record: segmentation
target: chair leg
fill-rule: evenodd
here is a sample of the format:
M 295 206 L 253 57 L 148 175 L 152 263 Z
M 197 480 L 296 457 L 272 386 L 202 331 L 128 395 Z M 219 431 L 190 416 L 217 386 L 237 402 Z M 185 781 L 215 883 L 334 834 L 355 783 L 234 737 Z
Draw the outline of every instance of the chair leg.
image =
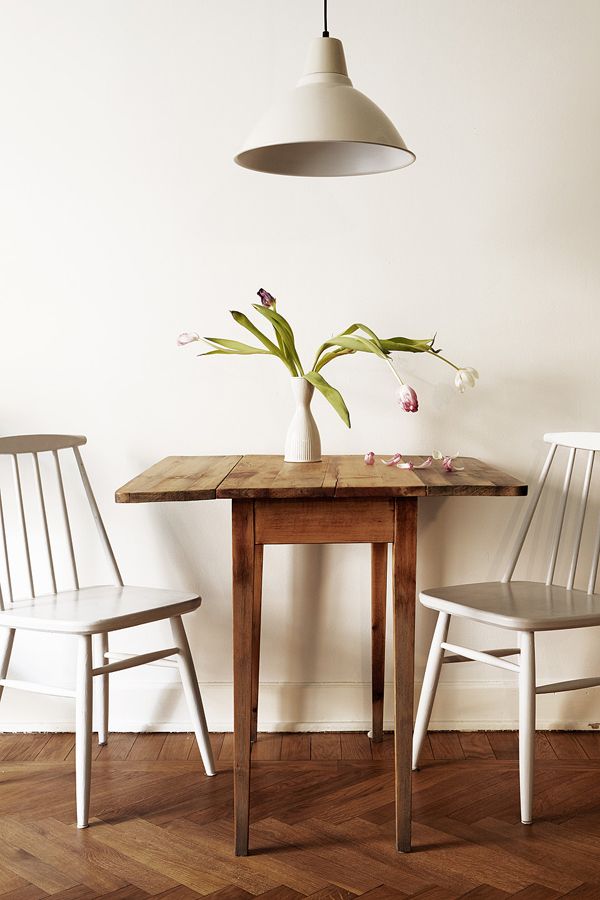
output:
M 97 721 L 98 741 L 99 745 L 106 745 L 108 740 L 109 696 L 109 674 L 96 676 L 96 682 L 98 685 L 98 706 Z M 108 634 L 103 633 L 93 636 L 93 648 L 94 652 L 95 666 L 101 666 L 107 663 L 105 655 L 108 651 Z
M 519 687 L 519 767 L 520 789 L 521 820 L 523 824 L 531 824 L 533 817 L 534 757 L 535 721 L 536 710 L 535 677 L 535 636 L 533 632 L 521 632 L 520 639 Z
M 10 661 L 15 634 L 16 633 L 15 629 L 4 629 L 0 629 L 2 636 L 2 643 L 0 649 L 0 678 L 6 678 Z M 0 700 L 2 696 L 4 688 L 0 684 Z
M 200 691 L 193 661 L 181 616 L 171 617 L 170 621 L 174 642 L 179 649 L 178 658 L 179 670 L 185 695 L 206 775 L 212 776 L 216 774 L 211 745 Z
M 92 644 L 90 635 L 79 635 L 76 689 L 76 788 L 77 828 L 83 828 L 88 827 L 90 794 L 91 766 L 92 710 L 93 697 L 92 654 Z
M 450 614 L 439 612 L 425 670 L 415 723 L 413 738 L 413 754 L 412 767 L 415 771 L 418 767 L 418 762 L 423 742 L 426 736 L 441 670 L 444 651 L 441 645 L 447 638 L 450 620 Z

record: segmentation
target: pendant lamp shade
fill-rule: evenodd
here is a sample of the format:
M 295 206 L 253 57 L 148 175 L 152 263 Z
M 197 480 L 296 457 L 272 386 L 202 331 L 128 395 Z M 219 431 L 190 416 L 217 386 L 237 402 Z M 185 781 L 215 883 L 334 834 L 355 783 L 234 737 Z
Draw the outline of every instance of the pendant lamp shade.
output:
M 236 163 L 246 168 L 267 173 L 309 177 L 360 175 L 391 171 L 411 164 L 415 159 L 392 122 L 374 102 L 354 88 L 348 76 L 343 46 L 339 39 L 320 36 L 314 40 L 310 48 L 304 74 L 296 86 L 263 117 L 235 158 Z

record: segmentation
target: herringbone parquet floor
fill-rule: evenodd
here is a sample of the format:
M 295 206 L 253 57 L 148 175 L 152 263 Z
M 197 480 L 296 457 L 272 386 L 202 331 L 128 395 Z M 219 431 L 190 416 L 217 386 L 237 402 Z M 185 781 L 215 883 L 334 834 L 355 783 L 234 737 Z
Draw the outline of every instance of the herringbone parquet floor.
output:
M 414 853 L 400 856 L 393 848 L 393 781 L 390 738 L 373 746 L 364 734 L 261 735 L 254 749 L 251 856 L 237 860 L 232 854 L 231 735 L 213 735 L 219 775 L 209 780 L 200 774 L 198 753 L 190 735 L 183 734 L 112 735 L 108 746 L 97 751 L 93 771 L 91 828 L 82 832 L 74 827 L 73 735 L 0 735 L 0 900 L 34 900 L 50 895 L 59 900 L 88 900 L 100 896 L 118 900 L 152 897 L 187 900 L 203 895 L 215 900 L 249 900 L 254 895 L 266 900 L 349 900 L 356 895 L 373 900 L 451 900 L 459 897 L 474 900 L 578 898 L 600 898 L 600 733 L 539 733 L 537 743 L 536 823 L 530 828 L 518 824 L 517 739 L 515 733 L 431 733 L 423 767 L 414 777 Z

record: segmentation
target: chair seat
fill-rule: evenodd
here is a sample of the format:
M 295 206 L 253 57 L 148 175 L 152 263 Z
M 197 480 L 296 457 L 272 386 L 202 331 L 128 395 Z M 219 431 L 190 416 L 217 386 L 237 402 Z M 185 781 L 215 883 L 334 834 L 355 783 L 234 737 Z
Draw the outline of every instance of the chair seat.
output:
M 16 601 L 13 607 L 0 612 L 0 627 L 16 628 L 63 633 L 90 634 L 116 630 L 184 614 L 198 608 L 202 599 L 193 593 L 153 588 L 108 585 L 88 587 L 41 596 L 33 600 Z
M 427 607 L 507 629 L 529 631 L 566 629 L 600 625 L 600 595 L 587 593 L 581 590 L 568 590 L 563 587 L 528 581 L 513 581 L 508 583 L 492 582 L 458 585 L 433 589 L 421 592 L 419 601 Z

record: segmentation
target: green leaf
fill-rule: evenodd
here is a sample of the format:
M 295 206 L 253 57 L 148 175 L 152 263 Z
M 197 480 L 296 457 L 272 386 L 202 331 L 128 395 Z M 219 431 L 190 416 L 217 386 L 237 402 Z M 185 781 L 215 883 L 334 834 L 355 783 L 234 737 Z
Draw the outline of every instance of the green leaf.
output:
M 281 352 L 277 346 L 251 322 L 246 315 L 236 310 L 231 310 L 230 312 L 235 322 L 245 328 L 257 338 L 267 349 L 272 354 L 281 358 Z
M 313 366 L 315 370 L 322 368 L 322 365 L 318 364 L 319 359 L 327 346 L 337 345 L 341 347 L 347 347 L 350 352 L 356 352 L 361 351 L 374 353 L 382 358 L 386 358 L 389 354 L 382 345 L 381 341 L 375 332 L 367 326 L 362 323 L 353 323 L 337 336 L 322 345 L 317 352 Z M 365 345 L 364 343 L 350 346 L 347 342 L 339 341 L 338 338 L 346 339 L 349 335 L 355 335 L 354 340 L 362 342 L 369 342 Z M 354 334 L 359 330 L 363 331 L 367 337 Z M 323 365 L 336 357 L 329 354 L 326 361 Z
M 410 352 L 414 353 L 427 352 L 432 348 L 433 343 L 433 339 L 416 340 L 403 337 L 391 337 L 393 338 L 381 339 L 381 345 L 383 349 L 389 352 Z
M 286 345 L 286 337 L 281 329 L 277 326 L 275 322 L 271 320 L 271 324 L 274 330 L 279 348 L 289 361 L 292 361 L 291 358 L 288 347 Z M 263 314 L 263 309 L 267 309 L 260 304 L 252 304 L 255 309 Z
M 224 350 L 213 350 L 204 352 L 196 355 L 200 357 L 211 355 L 237 355 L 234 351 L 229 351 L 222 349 Z
M 248 330 L 263 344 L 272 355 L 282 360 L 293 376 L 297 374 L 293 366 L 288 360 L 282 351 L 241 312 L 234 310 L 229 310 L 235 322 Z
M 247 344 L 232 340 L 206 337 L 204 340 L 223 348 L 227 351 L 236 354 L 269 354 L 268 350 L 255 347 Z
M 355 350 L 343 349 L 338 348 L 326 354 L 322 357 L 316 363 L 313 370 L 318 372 L 326 365 L 330 362 L 339 357 L 355 353 Z
M 296 349 L 294 333 L 290 325 L 284 317 L 275 310 L 263 306 L 259 304 L 253 304 L 253 307 L 262 315 L 269 320 L 276 333 L 280 348 L 286 355 L 288 359 L 297 369 L 299 374 L 303 375 L 303 369 Z
M 349 429 L 351 426 L 349 412 L 344 401 L 342 396 L 338 390 L 333 387 L 316 371 L 312 371 L 303 376 L 316 388 L 317 388 L 328 401 L 344 422 Z
M 335 346 L 357 352 L 370 352 L 385 360 L 387 359 L 388 352 L 380 348 L 376 342 L 369 338 L 357 336 L 338 335 L 323 343 L 317 353 L 316 360 L 318 360 L 321 354 L 326 348 Z
M 349 327 L 341 334 L 351 334 L 359 330 L 363 331 L 378 345 L 380 349 L 383 349 L 380 338 L 376 334 L 374 331 L 365 325 L 360 323 L 355 323 Z

